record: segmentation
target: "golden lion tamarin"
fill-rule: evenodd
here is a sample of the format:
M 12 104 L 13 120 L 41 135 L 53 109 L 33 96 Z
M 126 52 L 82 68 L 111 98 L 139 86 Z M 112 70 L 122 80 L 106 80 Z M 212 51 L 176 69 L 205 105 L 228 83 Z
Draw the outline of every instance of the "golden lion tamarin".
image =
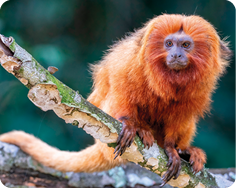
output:
M 49 146 L 31 135 L 18 131 L 7 133 L 0 136 L 0 140 L 18 145 L 24 151 L 45 165 L 63 171 L 90 172 L 106 170 L 125 162 L 119 157 L 132 142 L 137 133 L 147 147 L 153 146 L 154 139 L 163 148 L 169 158 L 167 171 L 163 177 L 164 184 L 173 177 L 177 178 L 181 169 L 180 154 L 186 154 L 190 156 L 189 160 L 195 172 L 201 171 L 206 160 L 206 156 L 202 150 L 190 145 L 196 130 L 196 123 L 209 109 L 212 93 L 215 88 L 217 80 L 222 74 L 227 66 L 230 53 L 227 43 L 221 40 L 212 25 L 202 18 L 198 16 L 170 15 L 165 14 L 156 17 L 148 22 L 140 29 L 114 45 L 99 64 L 93 66 L 94 89 L 88 100 L 96 106 L 100 108 L 110 115 L 122 122 L 123 127 L 118 139 L 115 151 L 117 159 L 114 160 L 114 149 L 99 141 L 94 145 L 80 152 L 67 152 L 58 150 Z

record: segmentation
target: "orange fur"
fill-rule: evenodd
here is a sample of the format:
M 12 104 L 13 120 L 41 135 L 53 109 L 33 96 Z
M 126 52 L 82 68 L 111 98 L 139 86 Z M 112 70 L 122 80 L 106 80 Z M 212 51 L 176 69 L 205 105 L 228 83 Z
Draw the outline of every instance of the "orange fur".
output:
M 196 130 L 196 123 L 198 119 L 208 112 L 212 93 L 214 91 L 217 80 L 224 70 L 228 62 L 227 58 L 229 50 L 226 44 L 220 39 L 212 25 L 202 18 L 198 16 L 170 15 L 165 14 L 157 17 L 151 20 L 140 29 L 116 44 L 112 47 L 99 64 L 93 66 L 93 72 L 94 86 L 93 91 L 88 99 L 92 103 L 110 115 L 117 119 L 128 117 L 130 118 L 126 122 L 134 133 L 138 130 L 145 130 L 144 135 L 150 133 L 152 134 L 157 142 L 161 147 L 172 146 L 190 153 L 193 160 L 201 159 L 201 162 L 193 164 L 193 168 L 197 171 L 201 169 L 202 164 L 206 162 L 206 158 L 204 152 L 200 149 L 191 147 L 190 145 Z M 0 136 L 0 140 L 18 145 L 25 151 L 44 164 L 63 171 L 80 171 L 89 172 L 105 170 L 118 165 L 124 162 L 120 157 L 114 161 L 113 149 L 98 141 L 92 146 L 80 152 L 66 152 L 57 150 L 49 146 L 32 136 L 22 132 L 13 132 L 4 134 Z M 194 50 L 187 55 L 190 62 L 189 66 L 185 69 L 178 72 L 168 69 L 164 63 L 167 53 L 163 47 L 165 37 L 180 30 L 182 28 L 186 35 L 190 36 L 194 42 Z M 176 151 L 173 151 L 174 155 L 176 155 Z

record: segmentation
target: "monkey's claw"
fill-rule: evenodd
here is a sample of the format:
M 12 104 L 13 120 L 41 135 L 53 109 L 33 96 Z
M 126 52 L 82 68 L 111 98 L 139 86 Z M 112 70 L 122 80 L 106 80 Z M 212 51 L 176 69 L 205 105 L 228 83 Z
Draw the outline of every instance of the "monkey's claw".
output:
M 151 130 L 148 130 L 139 128 L 137 131 L 138 134 L 142 141 L 144 145 L 144 147 L 148 147 L 149 148 L 153 145 L 154 141 L 154 138 L 152 133 Z
M 120 154 L 120 156 L 125 152 L 126 148 L 130 146 L 134 140 L 135 134 L 136 136 L 136 131 L 137 129 L 131 126 L 127 126 L 127 125 L 123 123 L 122 131 L 120 133 L 117 141 L 117 145 L 115 149 L 114 154 L 116 154 L 114 159 L 116 159 Z
M 189 161 L 190 165 L 191 165 L 193 170 L 195 174 L 200 171 L 204 167 L 204 163 L 206 163 L 206 156 L 204 152 L 200 149 L 195 147 L 188 147 L 187 149 L 182 151 L 183 150 L 178 149 L 177 152 L 179 153 L 180 157 L 186 160 L 187 161 Z
M 180 158 L 178 154 L 175 149 L 175 152 L 166 151 L 166 155 L 167 154 L 169 158 L 168 162 L 166 166 L 168 167 L 168 169 L 164 175 L 163 175 L 162 179 L 163 183 L 162 182 L 161 187 L 165 185 L 173 176 L 175 180 L 176 179 L 177 179 L 180 173 L 181 169 L 181 162 Z
M 128 125 L 123 122 L 122 121 L 123 126 L 121 131 L 117 140 L 117 145 L 115 149 L 114 154 L 116 153 L 115 157 L 114 159 L 118 157 L 119 155 L 121 156 L 125 151 L 127 147 L 131 147 L 130 146 L 134 140 L 136 133 L 138 134 L 142 141 L 145 147 L 149 147 L 148 148 L 152 146 L 154 142 L 154 138 L 152 134 L 151 129 L 138 128 L 134 126 Z

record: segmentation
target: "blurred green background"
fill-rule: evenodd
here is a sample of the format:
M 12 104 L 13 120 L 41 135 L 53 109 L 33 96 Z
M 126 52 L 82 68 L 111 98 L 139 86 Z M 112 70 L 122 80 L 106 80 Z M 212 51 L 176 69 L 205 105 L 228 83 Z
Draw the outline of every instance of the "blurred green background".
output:
M 143 23 L 157 15 L 164 13 L 195 14 L 201 16 L 213 24 L 222 38 L 228 36 L 228 41 L 231 41 L 231 49 L 235 51 L 235 8 L 231 3 L 225 0 L 150 0 L 146 1 L 142 0 L 137 0 L 133 1 L 127 0 L 68 0 L 10 0 L 4 4 L 0 10 L 0 33 L 6 36 L 13 36 L 19 44 L 34 56 L 44 67 L 55 66 L 59 68 L 55 76 L 67 85 L 78 91 L 86 98 L 91 90 L 92 83 L 88 65 L 100 60 L 108 46 L 124 36 L 127 32 L 131 32 L 136 28 L 141 27 Z M 0 133 L 7 132 L 13 130 L 22 130 L 33 134 L 46 142 L 63 150 L 71 150 L 76 151 L 84 148 L 93 143 L 93 138 L 85 133 L 83 130 L 66 123 L 55 115 L 52 111 L 44 112 L 32 104 L 27 97 L 28 89 L 21 84 L 17 79 L 0 67 Z M 233 56 L 230 67 L 227 70 L 227 74 L 222 77 L 219 83 L 219 87 L 214 94 L 211 114 L 199 122 L 197 134 L 193 144 L 202 148 L 206 151 L 208 158 L 206 167 L 212 168 L 235 167 L 235 62 Z

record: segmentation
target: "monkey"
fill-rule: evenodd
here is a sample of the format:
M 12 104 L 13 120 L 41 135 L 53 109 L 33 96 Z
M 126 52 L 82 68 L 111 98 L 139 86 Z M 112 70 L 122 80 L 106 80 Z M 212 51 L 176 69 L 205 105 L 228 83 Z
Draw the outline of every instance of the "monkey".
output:
M 0 140 L 17 145 L 24 151 L 43 164 L 61 171 L 88 172 L 93 172 L 107 170 L 126 162 L 121 156 L 133 141 L 136 134 L 140 137 L 145 147 L 150 148 L 156 139 L 158 145 L 163 148 L 168 157 L 167 170 L 162 179 L 165 185 L 171 178 L 175 179 L 180 175 L 181 165 L 180 155 L 187 155 L 191 166 L 195 173 L 199 172 L 206 162 L 206 155 L 202 149 L 190 145 L 196 132 L 196 125 L 199 119 L 210 111 L 211 96 L 216 87 L 217 81 L 224 72 L 229 62 L 231 52 L 226 41 L 221 39 L 212 25 L 200 16 L 194 15 L 190 16 L 174 14 L 163 14 L 150 20 L 141 28 L 114 44 L 99 63 L 92 66 L 94 84 L 92 92 L 87 100 L 122 123 L 122 130 L 118 137 L 116 149 L 111 148 L 97 139 L 95 144 L 79 152 L 71 152 L 61 151 L 48 145 L 35 137 L 21 131 L 14 131 L 0 135 Z

